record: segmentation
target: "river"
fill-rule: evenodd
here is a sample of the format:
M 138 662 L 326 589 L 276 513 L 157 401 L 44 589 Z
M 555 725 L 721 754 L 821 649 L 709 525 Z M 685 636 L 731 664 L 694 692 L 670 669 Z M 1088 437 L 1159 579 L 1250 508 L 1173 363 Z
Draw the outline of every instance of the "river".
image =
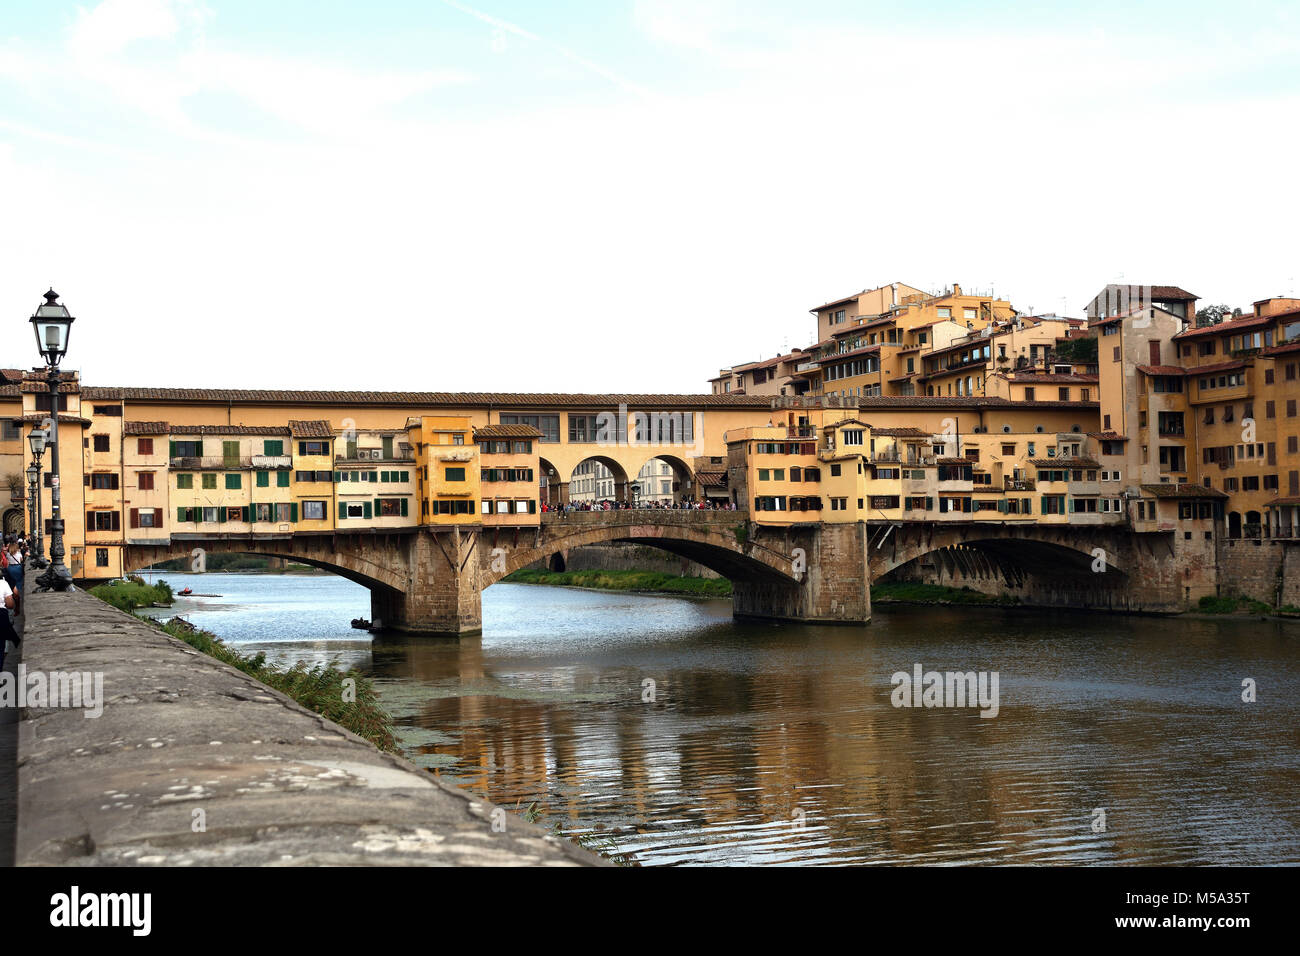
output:
M 513 811 L 533 807 L 539 822 L 649 865 L 919 863 L 1230 864 L 1300 862 L 1300 625 L 1295 622 L 1181 619 L 1005 609 L 879 606 L 865 628 L 733 622 L 729 603 L 498 583 L 483 594 L 483 637 L 456 640 L 371 639 L 349 627 L 350 618 L 369 615 L 368 591 L 333 575 L 164 574 L 169 583 L 222 597 L 179 599 L 175 610 L 239 648 L 285 662 L 335 660 L 371 674 L 412 761 Z M 894 707 L 891 674 L 924 670 L 997 673 L 999 713 L 984 719 L 976 707 Z M 1242 701 L 1246 680 L 1255 682 L 1257 700 Z

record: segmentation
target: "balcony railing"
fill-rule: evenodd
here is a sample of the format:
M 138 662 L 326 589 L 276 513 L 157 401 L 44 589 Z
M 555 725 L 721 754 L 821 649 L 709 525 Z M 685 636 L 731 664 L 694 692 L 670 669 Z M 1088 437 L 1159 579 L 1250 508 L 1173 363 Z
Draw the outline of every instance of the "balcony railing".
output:
M 1004 491 L 1008 491 L 1031 492 L 1036 490 L 1036 483 L 1032 480 L 1022 479 L 1004 478 Z
M 176 470 L 226 470 L 245 469 L 253 467 L 253 456 L 203 456 L 201 457 L 172 457 L 169 461 L 169 468 Z M 272 456 L 277 457 L 289 457 L 287 456 Z

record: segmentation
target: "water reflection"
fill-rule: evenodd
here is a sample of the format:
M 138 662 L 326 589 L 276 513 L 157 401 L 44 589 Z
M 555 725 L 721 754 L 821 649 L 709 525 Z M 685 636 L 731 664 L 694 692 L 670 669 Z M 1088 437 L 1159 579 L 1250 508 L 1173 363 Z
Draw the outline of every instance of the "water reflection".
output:
M 509 808 L 540 807 L 543 824 L 605 837 L 646 864 L 971 862 L 1202 863 L 1298 862 L 1300 855 L 1297 640 L 1300 626 L 1288 623 L 1197 621 L 981 609 L 881 608 L 863 629 L 733 623 L 728 604 L 497 584 L 484 595 L 484 636 L 460 641 L 382 640 L 363 650 L 347 633 L 347 619 L 366 612 L 340 579 L 317 578 L 312 595 L 289 602 L 291 622 L 276 623 L 275 600 L 261 594 L 252 610 L 214 611 L 199 623 L 287 660 L 341 658 L 371 671 L 416 763 Z M 1000 714 L 983 720 L 975 709 L 896 709 L 889 704 L 890 676 L 919 662 L 927 669 L 999 672 Z M 1250 676 L 1259 682 L 1259 702 L 1241 702 L 1241 681 Z M 326 628 L 331 641 L 301 642 L 301 629 Z M 1105 832 L 1092 829 L 1097 808 L 1105 808 Z

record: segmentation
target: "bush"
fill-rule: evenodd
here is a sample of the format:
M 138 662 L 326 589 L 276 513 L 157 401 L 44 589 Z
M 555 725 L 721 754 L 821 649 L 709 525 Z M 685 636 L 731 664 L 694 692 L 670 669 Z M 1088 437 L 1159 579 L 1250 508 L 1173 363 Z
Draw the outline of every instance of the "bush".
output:
M 169 605 L 173 601 L 171 588 L 161 581 L 156 586 L 150 586 L 141 581 L 120 580 L 90 588 L 90 593 L 118 609 L 129 612 L 141 607 L 148 607 L 156 603 Z

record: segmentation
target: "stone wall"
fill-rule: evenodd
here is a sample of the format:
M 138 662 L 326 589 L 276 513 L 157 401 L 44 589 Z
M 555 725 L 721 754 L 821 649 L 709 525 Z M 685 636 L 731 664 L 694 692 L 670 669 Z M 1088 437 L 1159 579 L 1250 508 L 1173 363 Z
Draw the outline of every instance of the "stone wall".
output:
M 1300 542 L 1263 539 L 1222 539 L 1219 544 L 1218 557 L 1221 584 L 1220 591 L 1223 596 L 1242 596 L 1277 606 L 1288 605 L 1300 608 Z
M 685 577 L 712 578 L 721 577 L 716 572 L 690 560 L 656 548 L 628 543 L 612 542 L 613 543 L 576 547 L 563 553 L 564 569 L 570 571 L 599 570 L 627 570 L 657 572 Z M 541 570 L 550 570 L 549 559 L 543 559 L 529 566 Z
M 28 587 L 23 658 L 26 676 L 85 672 L 102 678 L 102 715 L 88 718 L 89 709 L 33 701 L 20 710 L 17 860 L 18 864 L 136 865 L 593 865 L 602 860 L 387 753 L 249 677 L 83 592 L 35 594 Z

